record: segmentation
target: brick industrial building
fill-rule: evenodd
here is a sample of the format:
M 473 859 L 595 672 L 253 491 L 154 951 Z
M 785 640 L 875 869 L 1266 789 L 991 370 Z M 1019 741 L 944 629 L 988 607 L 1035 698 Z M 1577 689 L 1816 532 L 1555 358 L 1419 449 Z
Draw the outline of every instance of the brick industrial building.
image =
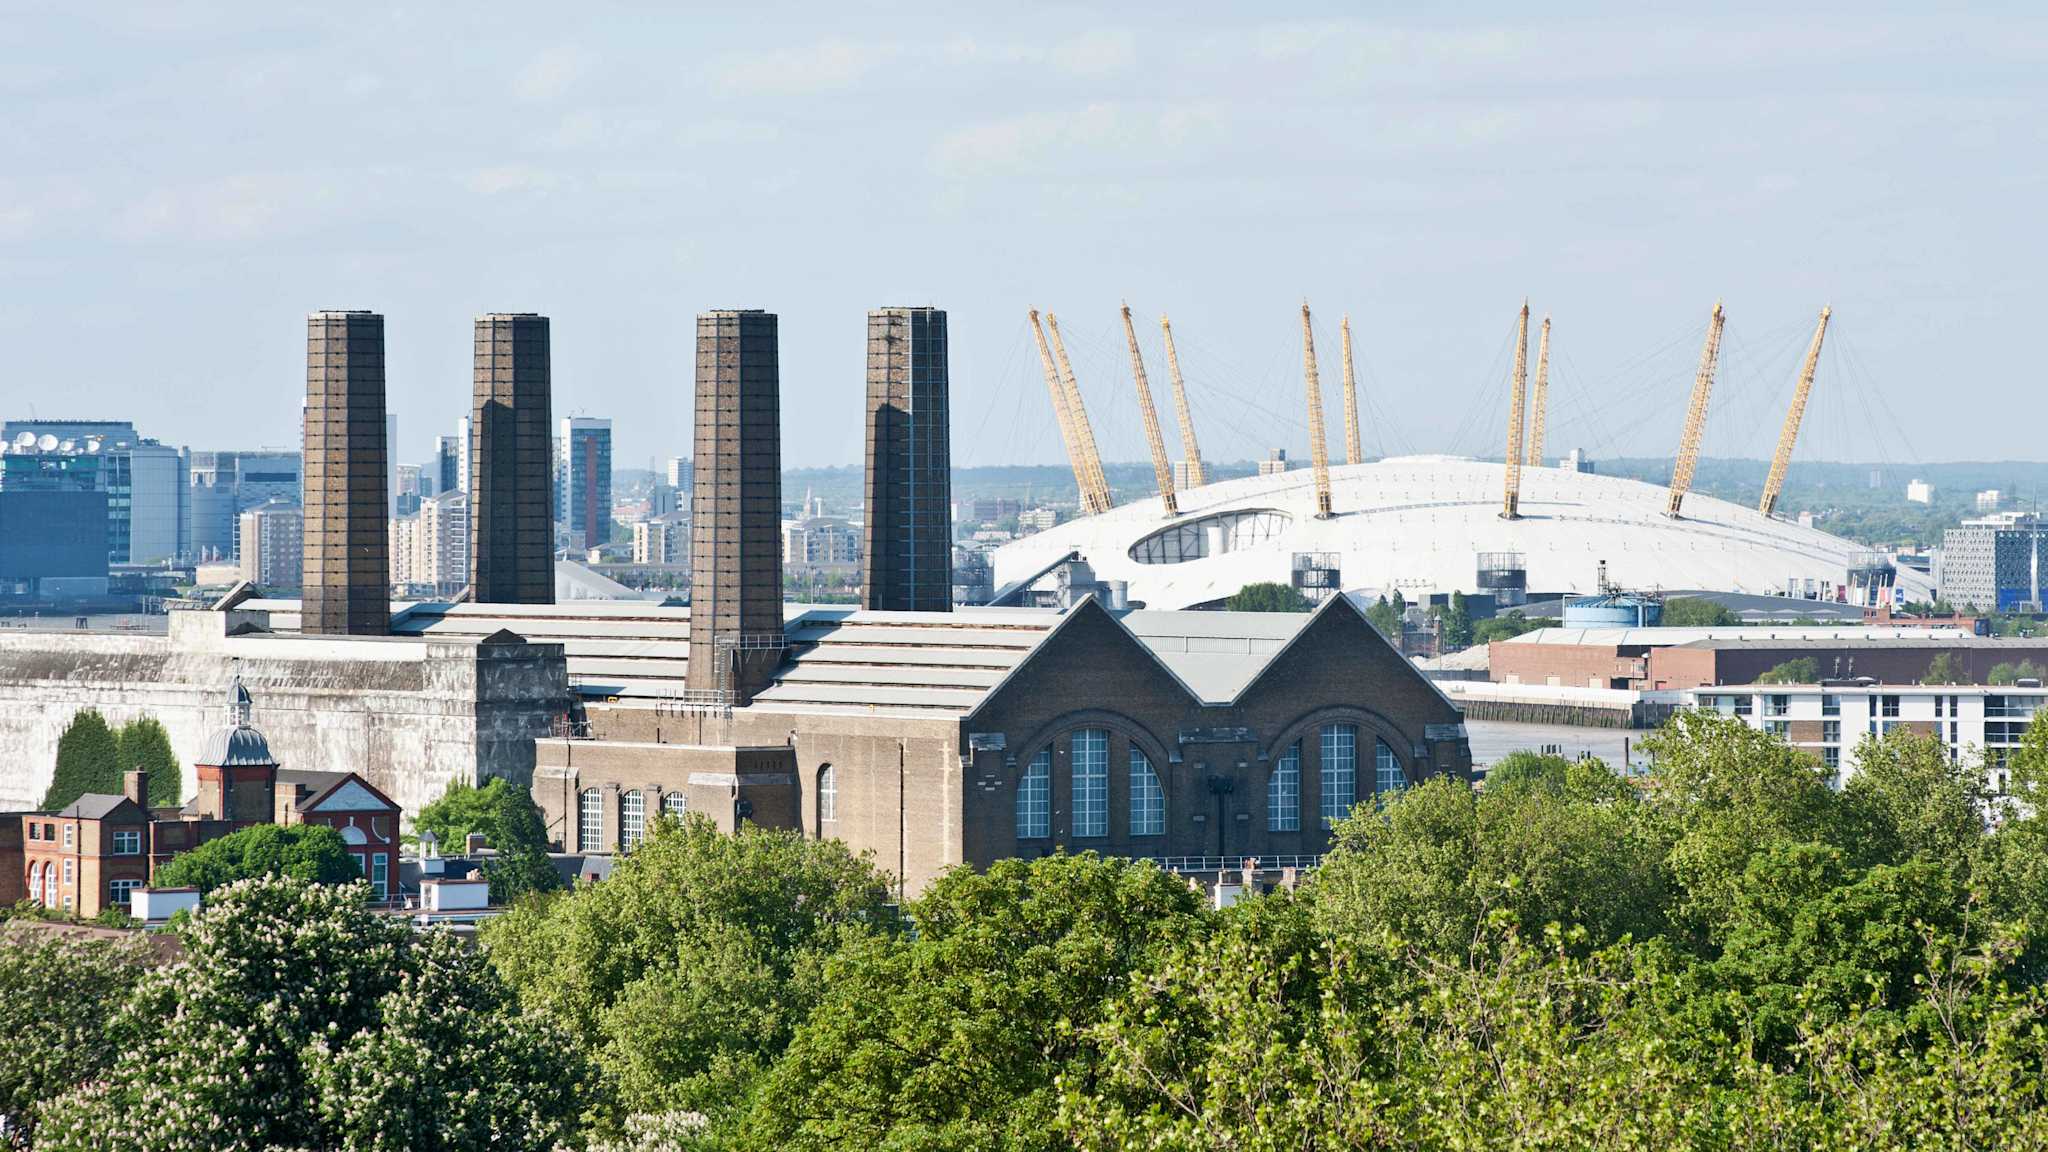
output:
M 1960 679 L 1983 684 L 1996 664 L 2029 661 L 2048 664 L 2048 642 L 1977 637 L 1961 629 L 1874 625 L 1834 627 L 1637 628 L 1546 628 L 1488 646 L 1488 678 L 1497 683 L 1659 691 L 1754 682 L 1760 675 L 1788 662 L 1810 658 L 1822 678 L 1871 677 L 1886 683 L 1917 683 L 1936 659 L 1946 654 Z
M 324 635 L 383 635 L 389 628 L 389 596 L 387 434 L 383 316 L 368 311 L 321 311 L 308 316 L 304 454 L 303 591 L 305 632 Z
M 868 313 L 865 429 L 866 443 L 862 606 L 873 610 L 946 612 L 951 606 L 951 547 L 948 347 L 945 311 L 932 308 L 885 308 Z
M 475 320 L 469 487 L 472 565 L 470 582 L 475 600 L 490 603 L 550 603 L 554 593 L 553 544 L 550 481 L 552 449 L 550 442 L 550 328 L 548 318 L 529 313 L 483 315 Z

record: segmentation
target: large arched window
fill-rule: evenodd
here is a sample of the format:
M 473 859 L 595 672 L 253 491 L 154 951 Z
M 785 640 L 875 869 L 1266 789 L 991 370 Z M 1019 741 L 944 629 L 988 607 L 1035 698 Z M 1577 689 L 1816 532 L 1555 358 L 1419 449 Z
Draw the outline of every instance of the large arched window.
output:
M 1129 813 L 1129 834 L 1134 837 L 1163 835 L 1165 831 L 1165 797 L 1161 783 L 1150 761 L 1140 749 L 1134 745 L 1129 749 L 1129 776 L 1130 790 Z
M 1340 723 L 1326 726 L 1322 731 L 1320 779 L 1322 824 L 1327 828 L 1349 815 L 1356 799 L 1356 746 L 1358 731 L 1356 725 Z
M 1073 823 L 1072 834 L 1076 839 L 1108 836 L 1108 731 L 1101 729 L 1080 729 L 1073 733 L 1071 739 L 1071 756 Z
M 580 853 L 589 854 L 602 852 L 602 798 L 600 789 L 591 788 L 580 791 L 578 799 L 577 848 Z
M 59 907 L 59 884 L 58 869 L 55 862 L 50 862 L 45 865 L 44 872 L 44 896 L 43 903 L 46 908 L 55 909 Z
M 1397 756 L 1384 739 L 1377 739 L 1376 744 L 1376 791 L 1383 795 L 1400 791 L 1406 784 L 1406 778 Z
M 687 795 L 680 790 L 662 793 L 660 805 L 662 814 L 679 822 L 688 814 Z
M 816 791 L 817 815 L 819 823 L 836 823 L 836 774 L 832 764 L 825 764 L 818 769 Z
M 643 841 L 645 829 L 645 795 L 637 789 L 621 792 L 620 819 L 620 851 L 632 851 Z
M 1016 834 L 1021 840 L 1050 837 L 1050 779 L 1052 754 L 1050 748 L 1040 750 L 1030 762 L 1019 780 L 1016 797 Z
M 1269 831 L 1280 832 L 1298 831 L 1300 826 L 1300 775 L 1301 743 L 1297 740 L 1291 744 L 1275 764 L 1269 776 L 1267 803 L 1267 827 Z
M 27 890 L 29 899 L 39 905 L 43 903 L 43 894 L 41 886 L 41 863 L 30 863 L 27 875 Z

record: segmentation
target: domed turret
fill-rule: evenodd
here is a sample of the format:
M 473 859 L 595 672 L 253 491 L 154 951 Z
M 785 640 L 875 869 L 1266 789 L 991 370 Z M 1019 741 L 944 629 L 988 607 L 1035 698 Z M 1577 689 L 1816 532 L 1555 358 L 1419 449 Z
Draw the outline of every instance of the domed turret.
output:
M 197 810 L 204 818 L 248 822 L 268 822 L 274 819 L 275 774 L 278 766 L 264 734 L 252 725 L 253 699 L 237 673 L 228 692 L 227 725 L 212 733 L 195 764 L 198 781 Z

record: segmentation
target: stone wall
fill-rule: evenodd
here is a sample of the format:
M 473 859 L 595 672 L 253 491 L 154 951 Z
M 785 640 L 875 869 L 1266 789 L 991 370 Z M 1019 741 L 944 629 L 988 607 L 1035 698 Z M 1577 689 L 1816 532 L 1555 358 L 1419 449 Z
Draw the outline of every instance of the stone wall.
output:
M 504 776 L 525 787 L 532 778 L 535 738 L 546 735 L 571 703 L 561 646 L 528 643 L 505 634 L 487 640 L 311 637 L 258 632 L 229 636 L 230 628 L 246 622 L 241 613 L 173 612 L 168 636 L 145 636 L 35 632 L 0 635 L 0 771 L 0 811 L 39 803 L 54 770 L 57 738 L 78 710 L 96 707 L 114 727 L 146 715 L 164 724 L 183 770 L 182 795 L 191 796 L 197 787 L 192 763 L 210 733 L 227 722 L 227 685 L 238 671 L 254 698 L 254 720 L 284 768 L 357 771 L 413 814 L 453 782 Z

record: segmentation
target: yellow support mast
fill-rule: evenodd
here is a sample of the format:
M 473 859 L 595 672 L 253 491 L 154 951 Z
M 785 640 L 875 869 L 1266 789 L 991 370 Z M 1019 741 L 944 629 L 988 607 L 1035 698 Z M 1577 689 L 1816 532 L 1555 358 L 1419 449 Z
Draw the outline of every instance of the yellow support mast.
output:
M 1313 339 L 1309 305 L 1304 301 L 1301 311 L 1304 352 L 1305 387 L 1317 504 L 1316 518 L 1329 519 L 1332 513 L 1324 416 Z
M 1355 465 L 1363 463 L 1362 444 L 1353 361 L 1351 330 L 1347 313 L 1343 318 L 1340 326 L 1342 347 L 1343 391 L 1347 457 L 1347 464 Z
M 1824 306 L 1820 311 L 1818 323 L 1804 361 L 1759 506 L 1759 512 L 1768 517 L 1773 514 L 1784 483 L 1791 456 L 1815 380 L 1818 362 L 1832 309 Z
M 1045 318 L 1074 429 L 1076 442 L 1088 480 L 1088 486 L 1084 492 L 1084 508 L 1090 515 L 1110 511 L 1113 503 L 1083 400 L 1060 334 L 1056 316 L 1048 311 Z
M 1168 317 L 1163 314 L 1160 322 L 1186 467 L 1188 487 L 1201 487 L 1205 482 L 1205 474 Z
M 1547 384 L 1551 320 L 1547 315 L 1541 323 L 1538 359 L 1533 394 L 1531 424 L 1527 460 L 1528 467 L 1543 467 L 1545 433 L 1547 413 Z
M 1691 397 L 1678 455 L 1670 484 L 1666 515 L 1673 518 L 1680 517 L 1683 499 L 1692 482 L 1707 415 L 1725 317 L 1722 305 L 1718 300 L 1712 314 Z
M 1078 451 L 1072 423 L 1064 391 L 1048 347 L 1038 311 L 1032 308 L 1029 315 L 1062 442 L 1075 474 L 1079 496 L 1084 509 L 1091 503 L 1089 478 Z
M 1501 517 L 1510 520 L 1519 518 L 1519 488 L 1522 463 L 1527 364 L 1529 307 L 1525 299 L 1519 314 L 1516 350 L 1511 379 L 1510 407 L 1505 458 L 1504 500 Z
M 1138 401 L 1165 513 L 1170 517 L 1179 515 L 1171 465 L 1169 461 L 1132 321 L 1129 306 L 1121 306 L 1121 317 L 1126 333 Z

